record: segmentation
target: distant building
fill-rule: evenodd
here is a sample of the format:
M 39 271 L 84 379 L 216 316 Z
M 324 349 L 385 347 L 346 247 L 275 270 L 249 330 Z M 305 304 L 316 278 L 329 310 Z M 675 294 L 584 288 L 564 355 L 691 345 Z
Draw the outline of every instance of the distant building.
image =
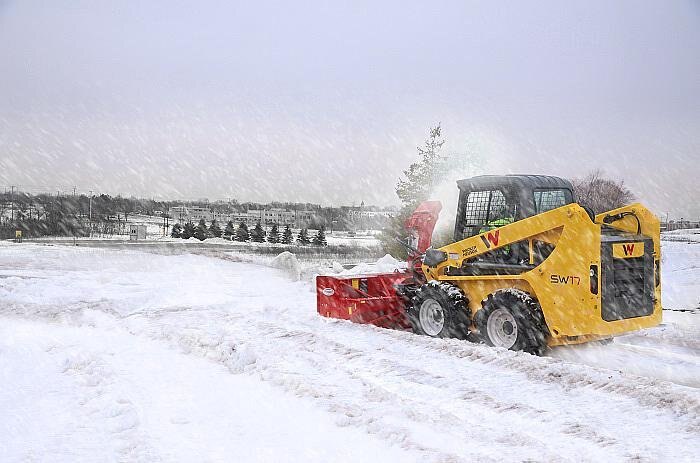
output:
M 212 215 L 212 220 L 216 220 L 219 223 L 227 223 L 230 219 L 231 221 L 231 215 L 233 214 L 222 212 L 213 212 Z
M 231 220 L 234 224 L 244 222 L 248 225 L 253 225 L 259 221 L 264 227 L 274 224 L 281 226 L 289 225 L 295 228 L 300 228 L 307 227 L 313 219 L 314 215 L 313 211 L 301 211 L 281 209 L 280 208 L 248 210 L 245 212 L 234 212 L 230 213 L 220 212 L 213 213 L 209 208 L 196 206 L 174 206 L 169 209 L 169 216 L 177 223 L 184 223 L 191 221 L 195 223 L 202 219 L 208 222 L 215 219 L 220 223 L 226 223 Z
M 229 220 L 231 220 L 236 225 L 242 222 L 248 223 L 249 221 L 249 216 L 247 212 L 235 212 L 229 215 Z
M 141 240 L 146 239 L 146 235 L 147 227 L 146 225 L 130 224 L 129 229 L 130 240 Z
M 295 226 L 299 228 L 306 227 L 310 224 L 314 217 L 314 213 L 311 211 L 295 211 Z
M 388 211 L 373 211 L 357 209 L 358 210 L 348 210 L 348 218 L 352 220 L 358 220 L 362 218 L 389 218 L 396 213 Z
M 313 211 L 304 211 L 288 210 L 276 208 L 265 210 L 248 210 L 247 212 L 249 224 L 259 222 L 264 225 L 269 225 L 276 224 L 279 226 L 289 225 L 298 228 L 306 227 L 313 217 Z
M 196 223 L 203 219 L 207 222 L 211 222 L 213 215 L 210 209 L 206 207 L 194 206 L 174 206 L 169 209 L 169 216 L 176 222 L 181 223 L 185 223 L 189 221 Z
M 385 211 L 371 210 L 365 209 L 362 205 L 358 208 L 351 208 L 347 210 L 346 217 L 347 221 L 352 229 L 382 229 L 394 214 L 396 213 L 392 211 Z

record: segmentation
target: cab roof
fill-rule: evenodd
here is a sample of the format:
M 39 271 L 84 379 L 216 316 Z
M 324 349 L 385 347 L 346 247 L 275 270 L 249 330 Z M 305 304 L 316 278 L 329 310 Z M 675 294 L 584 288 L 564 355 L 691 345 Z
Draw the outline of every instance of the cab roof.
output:
M 559 177 L 542 175 L 509 174 L 511 175 L 482 175 L 456 181 L 460 190 L 479 190 L 493 188 L 515 187 L 518 189 L 523 189 L 532 190 L 542 188 L 559 188 L 573 190 L 572 184 L 568 181 Z

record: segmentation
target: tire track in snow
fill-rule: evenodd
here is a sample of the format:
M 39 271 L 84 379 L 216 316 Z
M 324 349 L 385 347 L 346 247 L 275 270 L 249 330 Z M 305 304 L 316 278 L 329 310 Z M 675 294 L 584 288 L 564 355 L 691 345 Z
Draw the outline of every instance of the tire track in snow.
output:
M 118 379 L 109 366 L 98 357 L 94 355 L 82 352 L 62 352 L 54 349 L 50 353 L 55 356 L 61 356 L 63 363 L 62 373 L 73 377 L 83 391 L 84 397 L 80 404 L 86 409 L 88 416 L 99 416 L 101 425 L 121 443 L 116 449 L 121 461 L 138 462 L 156 462 L 161 460 L 157 453 L 150 447 L 140 426 L 139 412 L 129 398 L 120 395 L 116 386 Z
M 440 340 L 422 337 L 407 333 L 394 333 L 388 332 L 388 336 L 406 340 L 405 336 L 410 336 L 413 342 L 434 352 L 442 352 L 454 357 L 523 373 L 529 380 L 545 384 L 554 384 L 567 391 L 578 389 L 593 389 L 635 400 L 646 407 L 668 409 L 679 417 L 687 418 L 690 422 L 688 430 L 692 432 L 700 432 L 700 393 L 694 390 L 685 390 L 670 383 L 650 378 L 624 374 L 607 370 L 590 367 L 582 368 L 553 359 L 533 356 L 526 354 L 450 340 Z
M 605 435 L 591 427 L 578 423 L 575 419 L 572 421 L 562 421 L 561 426 L 564 434 L 576 434 L 591 439 L 596 443 L 607 447 L 615 443 L 615 439 Z M 515 395 L 515 400 L 502 406 L 501 407 L 492 395 L 485 395 L 485 401 L 496 403 L 496 409 L 502 408 L 503 409 L 521 409 L 525 408 L 517 399 L 523 396 L 528 396 L 527 391 L 523 390 Z M 545 434 L 551 431 L 550 425 L 557 421 L 557 413 L 548 413 L 547 427 L 545 430 Z M 413 348 L 412 342 L 410 346 L 403 346 L 399 353 L 401 361 L 410 360 L 405 358 L 407 352 L 405 348 Z M 424 356 L 424 352 L 419 352 L 418 356 L 407 363 L 411 365 L 421 364 L 421 356 Z M 482 346 L 470 346 L 480 350 L 485 350 L 492 355 L 493 351 Z M 427 338 L 418 338 L 422 340 L 427 340 L 431 343 L 441 344 L 442 340 L 431 340 Z M 498 384 L 491 384 L 491 394 L 498 391 Z M 454 381 L 454 377 L 445 381 L 449 385 Z M 486 375 L 492 375 L 499 372 L 486 371 Z M 446 383 L 436 385 L 445 390 Z M 415 337 L 404 333 L 412 341 L 416 338 Z M 603 409 L 600 414 L 604 416 L 607 410 Z M 470 402 L 472 406 L 474 397 L 469 397 Z M 541 410 L 534 409 L 537 414 L 541 414 Z M 532 396 L 537 396 L 537 391 L 533 391 Z M 472 379 L 465 376 L 465 381 L 469 381 Z M 489 403 L 489 407 L 485 407 L 488 412 L 491 408 Z M 526 360 L 536 357 L 527 356 Z M 372 357 L 376 355 L 375 353 L 369 353 Z M 549 392 L 557 394 L 557 390 Z M 429 377 L 427 373 L 422 376 Z M 384 330 L 376 330 L 383 332 L 387 332 Z M 528 423 L 524 423 L 526 429 Z M 571 416 L 577 416 L 573 413 Z M 461 344 L 461 342 L 456 343 Z M 546 393 L 541 394 L 546 395 Z
M 349 416 L 345 421 L 355 426 L 363 426 L 370 432 L 382 432 L 381 427 L 392 420 L 383 419 L 361 404 L 374 404 L 380 399 L 388 408 L 401 411 L 394 416 L 396 423 L 408 419 L 415 425 L 425 424 L 449 435 L 453 439 L 468 442 L 476 437 L 488 449 L 507 447 L 537 449 L 534 459 L 556 460 L 561 449 L 547 450 L 546 444 L 520 431 L 539 427 L 539 434 L 545 436 L 556 430 L 560 434 L 579 440 L 569 458 L 578 459 L 582 455 L 598 455 L 602 458 L 614 452 L 621 458 L 637 458 L 639 454 L 629 450 L 633 446 L 579 421 L 573 413 L 571 418 L 562 418 L 555 412 L 524 405 L 516 400 L 504 401 L 475 387 L 452 390 L 447 408 L 431 409 L 434 405 L 413 398 L 449 389 L 455 378 L 437 376 L 415 366 L 421 364 L 420 359 L 405 356 L 412 348 L 424 357 L 426 352 L 415 345 L 435 350 L 453 362 L 455 357 L 465 359 L 463 348 L 481 350 L 483 357 L 476 356 L 477 363 L 490 367 L 500 362 L 502 353 L 480 346 L 444 345 L 445 341 L 421 338 L 408 334 L 352 325 L 331 334 L 333 338 L 323 337 L 316 326 L 312 331 L 292 327 L 294 322 L 284 317 L 272 324 L 264 314 L 252 330 L 251 319 L 255 312 L 247 311 L 245 317 L 227 315 L 225 311 L 213 312 L 212 319 L 226 319 L 227 330 L 218 334 L 218 340 L 201 342 L 211 336 L 200 324 L 180 326 L 168 336 L 178 339 L 183 330 L 189 331 L 187 344 L 198 343 L 203 346 L 207 357 L 212 346 L 236 340 L 255 352 L 256 360 L 249 370 L 295 394 L 318 399 L 331 411 Z M 518 366 L 525 362 L 526 379 L 554 385 L 546 393 L 567 396 L 581 388 L 620 393 L 624 388 L 609 388 L 602 381 L 566 380 L 571 372 L 559 366 L 534 376 L 528 361 L 548 361 L 523 354 L 504 353 L 522 357 L 515 362 Z M 374 332 L 370 336 L 400 335 L 402 352 L 392 352 L 392 345 L 382 345 L 378 348 L 362 349 L 354 345 L 339 342 L 336 335 L 348 331 L 353 334 L 368 328 Z M 515 422 L 519 424 L 517 431 L 509 430 L 510 438 L 504 437 L 498 425 L 484 425 L 489 422 Z M 322 374 L 312 378 L 302 372 L 324 367 L 331 380 L 325 381 Z M 401 444 L 409 449 L 427 451 L 408 440 L 404 429 Z M 342 402 L 337 399 L 357 387 L 355 400 Z M 510 459 L 521 459 L 524 452 L 511 450 Z M 480 416 L 489 415 L 488 421 L 471 416 L 476 406 Z M 634 414 L 639 404 L 624 404 Z M 179 324 L 170 320 L 166 324 L 170 329 Z M 390 438 L 395 429 L 383 433 L 383 437 Z M 506 370 L 513 370 L 512 358 L 506 365 Z M 433 449 L 428 452 L 434 457 L 439 450 Z M 454 412 L 464 407 L 461 417 Z M 638 399 L 636 394 L 626 398 Z M 428 391 L 420 390 L 427 384 Z M 265 340 L 256 342 L 257 336 Z M 437 453 L 442 458 L 448 455 Z
M 223 363 L 234 373 L 249 372 L 296 395 L 315 399 L 322 407 L 338 416 L 338 424 L 358 427 L 435 461 L 490 460 L 494 448 L 500 452 L 497 460 L 577 460 L 584 454 L 595 460 L 615 455 L 619 459 L 633 459 L 654 451 L 642 445 L 641 452 L 630 451 L 633 445 L 588 424 L 601 415 L 590 414 L 582 420 L 572 413 L 569 418 L 558 416 L 555 411 L 522 402 L 539 394 L 579 403 L 576 396 L 592 389 L 638 401 L 640 391 L 629 393 L 640 378 L 617 378 L 618 385 L 609 385 L 611 377 L 601 377 L 600 372 L 573 373 L 571 364 L 450 340 L 439 340 L 333 320 L 297 317 L 293 309 L 254 309 L 231 313 L 226 308 L 198 307 L 189 309 L 182 307 L 124 317 L 121 321 L 133 334 L 166 341 L 183 352 Z M 509 375 L 523 375 L 521 388 L 509 397 L 502 394 L 497 383 Z M 71 324 L 86 324 L 80 308 L 72 308 L 62 320 Z M 678 409 L 674 403 L 676 391 L 671 391 L 666 402 L 646 402 L 644 406 Z M 55 319 L 56 310 L 34 307 L 30 313 L 44 313 Z M 664 385 L 654 381 L 645 386 L 647 394 Z M 100 304 L 91 308 L 114 316 L 115 312 Z M 436 408 L 434 400 L 422 400 L 440 394 L 446 397 Z M 627 405 L 631 417 L 639 414 L 638 405 Z M 543 437 L 558 434 L 551 449 Z M 564 436 L 570 448 L 565 452 L 558 446 Z M 678 416 L 692 415 L 694 409 L 690 408 Z M 454 442 L 479 443 L 460 447 Z M 697 437 L 691 427 L 684 430 Z M 553 390 L 540 390 L 543 384 Z M 320 371 L 315 376 L 308 371 Z
M 305 350 L 296 342 L 277 344 L 278 348 L 291 348 L 297 361 L 295 367 L 293 360 L 281 355 L 276 349 L 265 353 L 260 345 L 254 347 L 256 359 L 246 371 L 257 374 L 261 378 L 297 396 L 315 399 L 319 405 L 337 416 L 336 423 L 341 426 L 362 427 L 369 433 L 380 437 L 405 449 L 420 452 L 427 461 L 500 461 L 489 455 L 490 449 L 460 448 L 458 453 L 423 444 L 413 436 L 413 431 L 403 424 L 409 421 L 414 427 L 423 426 L 425 432 L 437 433 L 434 427 L 453 425 L 455 430 L 465 423 L 444 411 L 428 413 L 422 409 L 425 405 L 417 401 L 400 400 L 386 389 L 364 379 L 354 371 L 344 372 L 342 384 L 332 380 L 326 381 L 323 377 L 310 382 L 306 374 L 299 373 L 300 369 L 328 367 L 328 361 L 313 361 L 300 354 Z M 232 372 L 239 372 L 239 361 L 227 358 L 226 352 L 236 353 L 236 348 L 227 346 L 233 342 L 217 336 L 211 340 L 206 332 L 196 333 L 196 328 L 184 328 L 185 334 L 178 330 L 168 331 L 164 336 L 179 345 L 185 345 L 188 352 L 233 365 Z M 303 340 L 307 349 L 317 343 L 306 336 L 282 334 L 282 336 L 297 341 Z M 383 405 L 383 410 L 394 409 L 393 420 L 388 421 L 373 409 Z M 276 339 L 274 331 L 261 331 L 269 339 Z M 470 427 L 472 435 L 483 425 L 476 423 Z M 497 435 L 493 429 L 489 429 L 483 436 Z M 354 355 L 353 351 L 343 348 L 344 353 Z M 340 363 L 348 357 L 341 355 Z

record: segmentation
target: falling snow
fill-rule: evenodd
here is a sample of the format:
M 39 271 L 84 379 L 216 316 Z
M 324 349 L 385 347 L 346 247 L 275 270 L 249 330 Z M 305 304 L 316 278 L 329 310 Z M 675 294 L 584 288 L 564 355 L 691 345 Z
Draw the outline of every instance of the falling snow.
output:
M 405 2 L 181 2 L 0 0 L 0 462 L 569 462 L 695 462 L 700 460 L 700 45 L 699 2 L 493 2 L 487 1 Z M 661 325 L 586 344 L 547 348 L 540 357 L 455 339 L 439 339 L 317 316 L 314 277 L 320 274 L 346 276 L 404 272 L 402 216 L 423 199 L 441 200 L 442 210 L 432 238 L 436 248 L 453 239 L 459 198 L 454 181 L 475 175 L 541 174 L 575 181 L 574 202 L 639 202 L 661 220 Z M 447 283 L 433 281 L 458 302 L 470 295 Z M 503 288 L 525 301 L 526 292 Z M 478 254 L 465 248 L 465 261 Z M 490 197 L 483 225 L 489 225 Z

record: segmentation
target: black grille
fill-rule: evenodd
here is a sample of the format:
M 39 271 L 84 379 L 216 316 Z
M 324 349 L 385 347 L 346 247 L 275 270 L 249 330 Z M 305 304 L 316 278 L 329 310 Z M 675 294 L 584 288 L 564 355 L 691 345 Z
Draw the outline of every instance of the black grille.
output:
M 612 251 L 612 242 L 603 240 L 602 259 L 602 279 L 603 283 L 602 294 L 602 306 L 601 315 L 604 320 L 610 321 L 652 315 L 654 307 L 654 280 L 653 243 L 650 239 L 644 241 L 645 255 L 634 258 L 614 258 Z
M 509 218 L 512 222 L 515 212 L 515 207 L 507 203 L 505 196 L 500 190 L 492 190 L 490 191 L 473 191 L 469 193 L 466 200 L 464 222 L 463 237 L 473 236 L 484 231 L 484 227 L 488 227 L 489 223 L 500 219 Z
M 535 211 L 537 214 L 551 210 L 565 205 L 568 203 L 564 189 L 560 189 L 543 190 L 539 189 L 534 191 Z
M 622 299 L 626 305 L 631 306 L 643 305 L 644 301 L 644 257 L 620 259 L 613 259 L 613 282 L 616 299 Z

